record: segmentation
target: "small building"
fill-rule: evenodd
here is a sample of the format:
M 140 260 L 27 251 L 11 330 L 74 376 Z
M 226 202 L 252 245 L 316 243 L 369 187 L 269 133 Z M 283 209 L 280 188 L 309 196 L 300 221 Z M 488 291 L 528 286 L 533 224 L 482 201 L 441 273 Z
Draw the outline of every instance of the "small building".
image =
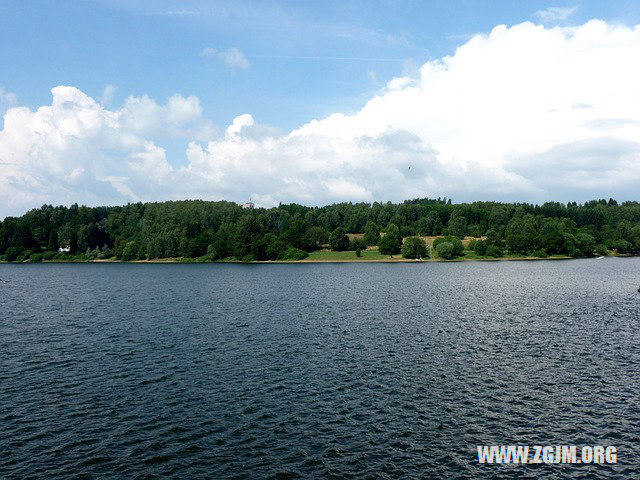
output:
M 252 209 L 255 207 L 254 203 L 249 200 L 248 202 L 241 204 L 241 207 L 244 209 Z

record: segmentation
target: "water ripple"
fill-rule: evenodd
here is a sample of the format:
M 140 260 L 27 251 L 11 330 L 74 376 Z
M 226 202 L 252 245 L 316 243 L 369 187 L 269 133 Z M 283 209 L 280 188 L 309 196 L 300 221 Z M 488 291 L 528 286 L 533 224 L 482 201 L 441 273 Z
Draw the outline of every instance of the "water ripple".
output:
M 640 461 L 640 331 L 638 324 L 639 259 L 608 259 L 600 261 L 369 265 L 0 265 L 2 277 L 11 280 L 0 292 L 0 478 L 52 477 L 69 478 L 382 478 L 636 478 Z M 618 465 L 574 465 L 482 466 L 477 463 L 476 444 L 598 444 L 618 446 Z

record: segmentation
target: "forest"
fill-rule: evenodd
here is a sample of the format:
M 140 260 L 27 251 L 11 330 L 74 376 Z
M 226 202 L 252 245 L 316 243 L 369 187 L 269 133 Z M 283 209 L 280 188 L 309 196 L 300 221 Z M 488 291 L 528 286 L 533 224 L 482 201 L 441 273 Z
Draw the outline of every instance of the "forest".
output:
M 354 251 L 358 257 L 364 251 L 377 250 L 381 254 L 416 258 L 426 254 L 424 237 L 440 237 L 433 242 L 434 256 L 449 259 L 470 255 L 474 258 L 567 256 L 580 257 L 599 255 L 631 255 L 640 253 L 640 204 L 636 201 L 619 203 L 615 200 L 593 200 L 583 204 L 550 202 L 542 204 L 482 202 L 456 204 L 446 198 L 430 199 L 424 198 L 395 203 L 339 203 L 318 208 L 286 203 L 272 208 L 245 208 L 233 202 L 190 200 L 94 207 L 44 205 L 19 217 L 7 217 L 0 224 L 0 261 L 13 262 L 117 260 L 128 261 L 165 258 L 221 261 L 301 260 L 317 250 Z

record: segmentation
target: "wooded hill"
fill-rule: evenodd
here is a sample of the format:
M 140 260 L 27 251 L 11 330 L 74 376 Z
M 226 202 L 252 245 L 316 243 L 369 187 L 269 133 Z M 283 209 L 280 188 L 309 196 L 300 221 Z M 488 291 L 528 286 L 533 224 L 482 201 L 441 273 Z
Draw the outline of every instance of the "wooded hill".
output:
M 403 238 L 419 235 L 448 235 L 452 243 L 454 237 L 472 236 L 479 238 L 470 246 L 480 256 L 527 255 L 545 256 L 550 255 L 587 256 L 609 252 L 620 254 L 640 254 L 640 204 L 636 202 L 617 203 L 614 199 L 565 204 L 552 202 L 541 205 L 482 202 L 455 205 L 450 199 L 425 199 L 408 200 L 402 203 L 342 203 L 321 207 L 313 207 L 291 204 L 270 208 L 244 209 L 233 202 L 185 201 L 153 203 L 137 203 L 114 207 L 54 206 L 45 205 L 20 217 L 9 217 L 0 223 L 0 261 L 115 258 L 123 260 L 187 257 L 208 260 L 234 259 L 247 261 L 304 258 L 307 252 L 323 248 L 338 250 L 361 249 L 380 243 L 380 232 L 387 232 L 384 249 L 399 253 Z M 363 233 L 365 239 L 349 242 L 344 233 Z

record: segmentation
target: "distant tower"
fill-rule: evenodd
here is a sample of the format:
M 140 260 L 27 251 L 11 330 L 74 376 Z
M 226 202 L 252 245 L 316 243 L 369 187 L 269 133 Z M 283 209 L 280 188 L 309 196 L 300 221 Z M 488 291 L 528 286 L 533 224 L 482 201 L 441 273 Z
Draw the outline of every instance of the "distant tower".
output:
M 253 202 L 251 201 L 251 197 L 248 202 L 241 204 L 241 207 L 244 209 L 253 209 L 255 206 Z

